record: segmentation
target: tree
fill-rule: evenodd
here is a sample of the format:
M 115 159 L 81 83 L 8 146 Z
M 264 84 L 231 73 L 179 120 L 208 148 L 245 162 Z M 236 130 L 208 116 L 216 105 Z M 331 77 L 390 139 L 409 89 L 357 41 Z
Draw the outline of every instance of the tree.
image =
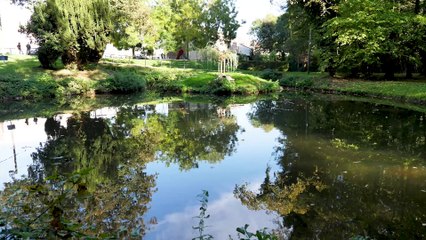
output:
M 195 47 L 202 47 L 206 45 L 205 39 L 203 36 L 202 20 L 203 16 L 203 9 L 205 5 L 202 0 L 190 0 L 186 1 L 172 0 L 168 0 L 169 7 L 172 11 L 170 20 L 175 27 L 172 35 L 175 42 L 177 48 L 182 48 L 186 49 L 186 53 L 187 55 L 190 49 L 190 44 Z
M 419 30 L 425 28 L 417 21 L 412 12 L 401 12 L 404 7 L 389 1 L 384 1 L 380 4 L 375 0 L 362 1 L 357 0 L 342 2 L 339 6 L 339 17 L 334 18 L 326 22 L 324 26 L 327 28 L 326 37 L 332 39 L 338 47 L 339 54 L 335 56 L 336 64 L 340 70 L 354 74 L 361 71 L 368 76 L 374 68 L 380 67 L 385 73 L 386 79 L 392 79 L 396 69 L 401 68 L 405 65 L 414 62 L 419 48 L 416 43 L 421 42 Z M 411 75 L 411 71 L 407 71 L 407 75 Z
M 198 0 L 178 1 L 176 0 L 160 0 L 155 7 L 154 16 L 155 14 L 155 20 L 158 25 L 161 42 L 162 46 L 169 50 L 175 50 L 181 48 L 186 49 L 186 53 L 193 48 L 203 48 L 210 44 L 214 44 L 218 39 L 222 37 L 226 44 L 230 45 L 231 40 L 236 37 L 236 32 L 240 25 L 236 19 L 237 13 L 234 0 L 214 0 L 212 1 Z
M 265 52 L 272 52 L 276 50 L 277 41 L 276 37 L 277 31 L 276 32 L 277 17 L 272 15 L 268 15 L 263 19 L 258 19 L 253 22 L 252 25 L 250 32 L 251 35 L 255 36 L 256 40 L 256 46 L 258 49 L 258 51 Z
M 89 1 L 69 0 L 48 0 L 37 2 L 30 20 L 22 30 L 28 34 L 33 36 L 40 46 L 38 53 L 38 57 L 43 67 L 47 68 L 51 68 L 60 55 L 65 65 L 76 64 L 80 68 L 89 63 L 97 63 L 101 57 L 109 40 L 112 27 L 111 21 L 112 17 L 109 1 L 105 0 L 93 0 Z
M 229 48 L 232 41 L 236 37 L 236 33 L 240 25 L 236 18 L 238 13 L 235 6 L 235 0 L 214 0 L 208 5 L 208 9 L 205 15 L 205 30 L 208 38 L 208 42 L 215 43 L 222 36 L 224 41 Z
M 133 58 L 135 55 L 135 48 L 138 46 L 153 48 L 158 37 L 155 24 L 152 16 L 152 9 L 147 0 L 132 0 L 128 1 L 122 0 L 113 0 L 112 5 L 114 9 L 114 29 L 112 33 L 112 38 L 114 46 L 120 49 L 127 49 L 131 48 L 132 50 Z

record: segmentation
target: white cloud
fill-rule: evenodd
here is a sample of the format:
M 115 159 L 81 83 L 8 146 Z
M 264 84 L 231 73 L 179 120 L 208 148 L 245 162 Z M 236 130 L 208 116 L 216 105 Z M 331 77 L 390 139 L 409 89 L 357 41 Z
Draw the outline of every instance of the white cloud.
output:
M 216 239 L 228 239 L 229 234 L 235 238 L 237 233 L 236 230 L 237 227 L 243 227 L 245 224 L 249 224 L 249 230 L 254 232 L 265 227 L 270 229 L 274 228 L 273 220 L 277 218 L 277 216 L 273 214 L 269 214 L 264 211 L 252 211 L 243 206 L 239 200 L 234 197 L 233 193 L 224 193 L 216 200 L 208 203 L 207 212 L 211 217 L 205 220 L 208 227 L 205 228 L 204 234 L 210 234 Z M 200 206 L 192 206 L 185 209 L 181 212 L 177 212 L 166 215 L 164 219 L 160 220 L 153 230 L 147 234 L 146 239 L 156 240 L 171 239 L 191 239 L 197 236 L 198 231 L 191 228 L 198 225 L 198 218 L 194 218 L 194 216 L 198 216 Z M 252 186 L 249 187 L 258 189 Z

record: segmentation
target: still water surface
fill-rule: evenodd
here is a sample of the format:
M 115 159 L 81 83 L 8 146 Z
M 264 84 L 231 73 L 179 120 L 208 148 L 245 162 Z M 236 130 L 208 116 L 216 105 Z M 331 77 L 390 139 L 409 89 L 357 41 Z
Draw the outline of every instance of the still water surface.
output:
M 66 206 L 70 218 L 80 215 L 103 232 L 116 231 L 121 226 L 132 228 L 139 226 L 145 239 L 192 239 L 200 234 L 192 228 L 199 226 L 200 202 L 197 196 L 204 190 L 209 191 L 205 234 L 211 234 L 216 239 L 228 239 L 228 235 L 236 236 L 236 228 L 249 224 L 250 231 L 267 228 L 292 239 L 349 239 L 353 237 L 369 237 L 379 239 L 421 239 L 426 237 L 426 138 L 425 113 L 384 105 L 320 96 L 285 95 L 276 99 L 255 101 L 247 104 L 230 103 L 226 100 L 205 102 L 192 100 L 164 103 L 125 102 L 83 111 L 62 111 L 54 114 L 10 115 L 4 110 L 0 126 L 0 181 L 4 183 L 24 178 L 39 182 L 55 174 L 68 174 L 80 169 L 91 169 L 84 179 L 85 188 L 95 200 L 79 199 Z

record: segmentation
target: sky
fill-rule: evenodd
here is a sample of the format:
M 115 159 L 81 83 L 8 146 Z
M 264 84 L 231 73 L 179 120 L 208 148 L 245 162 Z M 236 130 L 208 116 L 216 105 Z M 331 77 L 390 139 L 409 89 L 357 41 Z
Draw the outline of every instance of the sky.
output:
M 16 47 L 19 41 L 23 47 L 29 42 L 29 41 L 25 35 L 18 33 L 19 25 L 27 22 L 30 16 L 30 11 L 22 7 L 19 7 L 14 5 L 10 5 L 10 0 L 0 0 L 0 13 L 2 24 L 2 29 L 0 32 L 0 53 L 6 51 L 16 51 Z M 8 49 L 12 47 L 14 49 Z
M 28 20 L 30 15 L 30 11 L 22 7 L 10 5 L 10 0 L 0 0 L 0 14 L 2 22 L 2 29 L 0 32 L 0 52 L 4 51 L 5 48 L 16 48 L 17 43 L 21 41 L 21 45 L 25 46 L 29 41 L 26 36 L 17 32 L 20 24 L 25 24 Z M 269 14 L 277 15 L 281 12 L 280 7 L 276 4 L 272 5 L 269 0 L 236 0 L 236 4 L 238 12 L 238 19 L 241 23 L 242 19 L 247 22 L 241 26 L 237 33 L 237 41 L 249 45 L 250 41 L 250 37 L 248 34 L 251 24 L 254 20 L 262 18 Z
M 236 5 L 238 12 L 238 20 L 243 20 L 247 21 L 239 29 L 237 33 L 237 40 L 247 45 L 250 41 L 250 36 L 248 35 L 252 22 L 258 19 L 264 18 L 266 15 L 270 14 L 278 16 L 282 11 L 278 4 L 271 4 L 269 0 L 236 0 Z M 276 2 L 278 1 L 273 1 Z

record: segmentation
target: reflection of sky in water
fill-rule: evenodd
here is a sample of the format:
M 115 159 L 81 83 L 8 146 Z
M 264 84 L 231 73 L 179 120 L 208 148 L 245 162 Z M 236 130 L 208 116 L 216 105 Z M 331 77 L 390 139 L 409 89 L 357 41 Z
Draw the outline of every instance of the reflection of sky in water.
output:
M 250 183 L 256 190 L 265 176 L 266 167 L 270 165 L 272 171 L 276 170 L 277 166 L 272 155 L 277 144 L 276 140 L 280 135 L 279 131 L 273 130 L 267 133 L 262 129 L 252 127 L 246 115 L 250 109 L 249 105 L 236 107 L 231 110 L 232 114 L 237 117 L 237 123 L 244 131 L 238 134 L 237 151 L 218 164 L 200 163 L 199 168 L 184 172 L 180 172 L 178 166 L 174 165 L 167 168 L 160 162 L 149 163 L 147 169 L 148 173 L 158 173 L 157 184 L 158 191 L 154 193 L 150 211 L 146 214 L 146 219 L 157 217 L 158 225 L 154 226 L 152 231 L 147 234 L 146 239 L 190 239 L 197 236 L 197 232 L 191 228 L 198 225 L 198 219 L 193 217 L 198 216 L 200 204 L 196 197 L 203 190 L 208 190 L 210 195 L 207 212 L 212 216 L 206 220 L 208 227 L 205 232 L 211 234 L 217 239 L 227 239 L 229 234 L 236 234 L 235 228 L 249 224 L 252 231 L 266 227 L 272 228 L 274 216 L 268 215 L 262 211 L 255 212 L 249 210 L 234 197 L 232 192 L 236 184 Z
M 14 177 L 17 177 L 28 174 L 28 166 L 33 163 L 30 155 L 40 143 L 44 143 L 47 139 L 44 129 L 44 124 L 46 120 L 39 118 L 36 123 L 32 118 L 28 119 L 28 123 L 27 125 L 25 119 L 8 121 L 6 122 L 0 123 L 0 182 L 1 184 L 0 189 L 4 188 L 3 183 L 11 181 L 10 171 L 14 172 L 15 168 L 13 152 L 13 145 L 15 145 L 17 168 L 17 172 Z M 15 128 L 10 130 L 7 127 L 11 125 L 15 125 Z
M 273 226 L 272 220 L 275 216 L 271 215 L 267 215 L 264 211 L 251 211 L 246 208 L 234 197 L 232 192 L 225 193 L 218 196 L 211 196 L 211 199 L 216 198 L 208 204 L 207 213 L 211 215 L 206 221 L 207 226 L 205 229 L 204 234 L 210 234 L 214 236 L 214 239 L 228 239 L 228 235 L 236 236 L 236 228 L 244 226 L 246 224 L 250 224 L 249 231 L 253 232 L 264 227 L 272 228 Z M 193 230 L 191 226 L 197 226 L 198 222 L 198 218 L 194 218 L 194 216 L 198 216 L 200 204 L 196 204 L 184 208 L 177 212 L 170 213 L 164 216 L 146 237 L 146 239 L 191 239 L 197 236 L 199 230 Z
M 229 234 L 236 235 L 236 228 L 249 224 L 251 232 L 266 227 L 273 227 L 272 221 L 276 216 L 266 214 L 264 211 L 250 211 L 245 207 L 234 197 L 232 192 L 236 184 L 250 183 L 253 190 L 257 190 L 265 175 L 266 166 L 270 165 L 272 172 L 278 168 L 273 154 L 280 132 L 274 129 L 267 133 L 262 128 L 253 128 L 246 114 L 250 109 L 250 105 L 234 106 L 231 111 L 236 118 L 241 130 L 238 134 L 238 140 L 235 152 L 230 156 L 226 156 L 224 160 L 216 164 L 200 163 L 198 168 L 181 172 L 178 166 L 174 165 L 167 167 L 161 162 L 152 162 L 147 165 L 148 174 L 158 173 L 156 184 L 158 191 L 153 194 L 149 212 L 145 215 L 145 219 L 157 218 L 158 224 L 150 227 L 153 229 L 147 234 L 146 239 L 191 239 L 197 236 L 197 232 L 191 228 L 198 225 L 198 219 L 193 217 L 198 216 L 200 204 L 196 196 L 206 189 L 210 194 L 207 212 L 212 216 L 207 221 L 206 233 L 211 234 L 217 239 L 227 239 Z M 9 171 L 14 171 L 13 144 L 14 142 L 17 156 L 17 177 L 28 174 L 28 168 L 32 163 L 31 153 L 35 152 L 36 148 L 47 141 L 45 129 L 46 118 L 39 118 L 36 123 L 31 117 L 26 124 L 25 119 L 8 121 L 0 124 L 0 190 L 4 188 L 2 183 L 12 181 Z M 91 112 L 91 117 L 112 118 L 115 114 L 116 108 L 103 108 Z M 159 104 L 156 108 L 156 112 L 167 115 L 168 109 L 167 104 Z M 54 118 L 60 121 L 62 126 L 66 127 L 66 121 L 70 115 L 59 115 Z M 15 129 L 9 131 L 7 125 L 15 124 Z

